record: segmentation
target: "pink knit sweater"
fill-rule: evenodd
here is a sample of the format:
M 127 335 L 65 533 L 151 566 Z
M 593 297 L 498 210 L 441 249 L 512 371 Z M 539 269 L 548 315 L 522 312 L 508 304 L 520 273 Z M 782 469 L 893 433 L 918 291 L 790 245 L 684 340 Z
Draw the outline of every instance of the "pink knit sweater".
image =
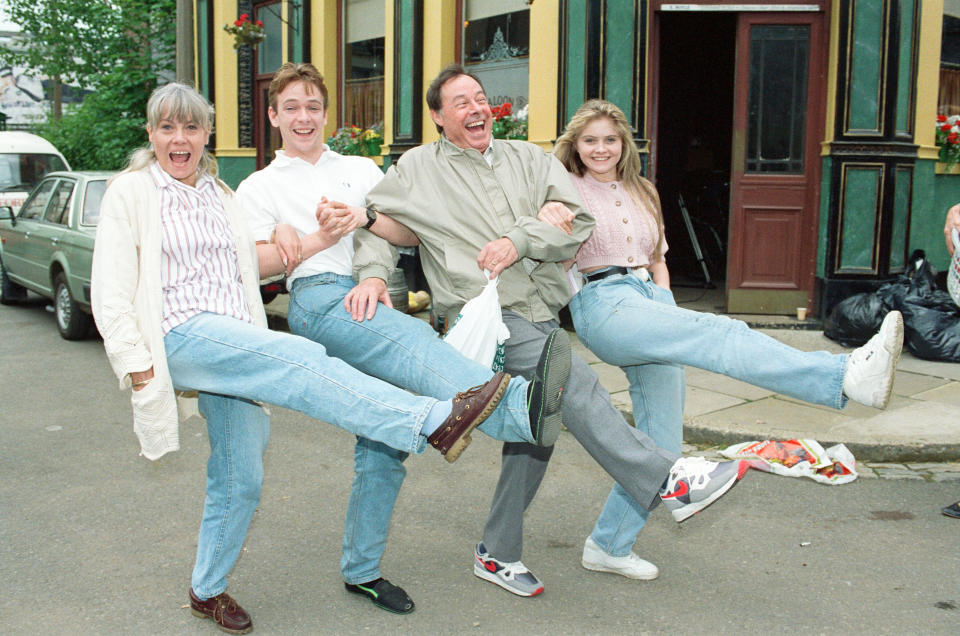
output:
M 657 232 L 655 217 L 651 211 L 637 206 L 621 182 L 600 182 L 587 173 L 582 177 L 571 174 L 572 179 L 587 208 L 596 219 L 596 224 L 591 235 L 580 247 L 575 257 L 576 264 L 581 271 L 600 266 L 621 266 L 630 268 L 650 265 L 656 248 Z M 664 239 L 662 253 L 667 252 L 667 245 Z

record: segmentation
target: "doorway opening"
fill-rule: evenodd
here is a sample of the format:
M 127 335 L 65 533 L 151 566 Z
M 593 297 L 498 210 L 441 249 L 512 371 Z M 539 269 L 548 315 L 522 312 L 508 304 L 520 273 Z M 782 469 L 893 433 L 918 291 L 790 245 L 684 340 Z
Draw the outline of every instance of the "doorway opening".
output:
M 655 143 L 656 185 L 661 198 L 669 250 L 667 256 L 673 286 L 712 287 L 723 289 L 726 276 L 730 193 L 730 171 L 734 97 L 734 77 L 737 23 L 737 13 L 665 12 L 659 14 L 659 61 L 657 123 Z M 689 229 L 680 202 L 689 214 Z M 695 235 L 698 246 L 690 238 Z

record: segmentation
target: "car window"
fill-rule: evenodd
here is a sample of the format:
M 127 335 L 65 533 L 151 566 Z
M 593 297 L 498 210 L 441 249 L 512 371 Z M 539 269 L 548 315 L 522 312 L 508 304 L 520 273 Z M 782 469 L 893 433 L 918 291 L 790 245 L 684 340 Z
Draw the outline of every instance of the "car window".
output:
M 58 184 L 51 198 L 51 202 L 44 217 L 47 222 L 66 225 L 69 221 L 69 211 L 76 183 L 75 181 L 67 179 L 63 179 Z
M 28 200 L 24 204 L 20 209 L 19 216 L 22 219 L 37 219 L 41 218 L 46 205 L 49 201 L 56 181 L 53 178 L 42 183 Z
M 100 206 L 106 187 L 106 180 L 94 180 L 87 183 L 83 206 L 83 211 L 81 221 L 82 225 L 97 225 L 99 218 Z
M 30 191 L 48 172 L 67 170 L 66 166 L 61 158 L 53 154 L 14 153 L 0 154 L 0 191 Z

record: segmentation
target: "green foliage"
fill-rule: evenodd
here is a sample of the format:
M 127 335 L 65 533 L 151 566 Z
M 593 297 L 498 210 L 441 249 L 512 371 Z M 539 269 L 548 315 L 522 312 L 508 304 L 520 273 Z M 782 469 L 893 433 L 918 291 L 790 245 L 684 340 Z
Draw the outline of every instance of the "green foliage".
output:
M 330 149 L 343 155 L 375 156 L 380 155 L 382 145 L 384 140 L 382 135 L 383 127 L 382 122 L 366 130 L 347 124 L 336 131 L 327 141 Z
M 162 76 L 172 77 L 175 64 L 175 32 L 176 0 L 40 0 L 8 0 L 10 17 L 30 34 L 41 33 L 43 37 L 33 37 L 31 47 L 39 51 L 46 45 L 48 53 L 40 57 L 69 56 L 60 49 L 61 38 L 65 38 L 84 63 L 75 63 L 68 74 L 63 75 L 92 90 L 79 107 L 65 113 L 59 121 L 52 119 L 36 127 L 36 132 L 58 147 L 75 169 L 120 169 L 133 150 L 145 144 L 147 139 L 144 129 L 146 101 Z M 50 75 L 54 66 L 20 57 L 18 61 L 40 74 Z M 55 15 L 61 22 L 56 25 L 49 21 Z

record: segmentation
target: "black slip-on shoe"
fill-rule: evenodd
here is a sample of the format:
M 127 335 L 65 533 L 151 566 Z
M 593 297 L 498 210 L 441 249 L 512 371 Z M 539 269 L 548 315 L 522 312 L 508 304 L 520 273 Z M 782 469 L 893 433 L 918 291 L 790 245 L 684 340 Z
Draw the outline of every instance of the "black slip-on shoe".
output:
M 942 509 L 942 514 L 951 517 L 956 518 L 960 518 L 960 502 L 958 502 L 953 504 Z
M 528 390 L 528 408 L 531 431 L 537 446 L 552 446 L 559 437 L 562 421 L 560 412 L 563 392 L 569 378 L 571 366 L 571 349 L 569 337 L 564 329 L 556 328 L 547 337 L 536 368 L 535 375 Z
M 347 591 L 368 597 L 376 606 L 388 611 L 399 614 L 407 614 L 415 610 L 415 604 L 402 588 L 394 585 L 384 578 L 380 578 L 374 581 L 357 585 L 346 583 L 344 584 Z

